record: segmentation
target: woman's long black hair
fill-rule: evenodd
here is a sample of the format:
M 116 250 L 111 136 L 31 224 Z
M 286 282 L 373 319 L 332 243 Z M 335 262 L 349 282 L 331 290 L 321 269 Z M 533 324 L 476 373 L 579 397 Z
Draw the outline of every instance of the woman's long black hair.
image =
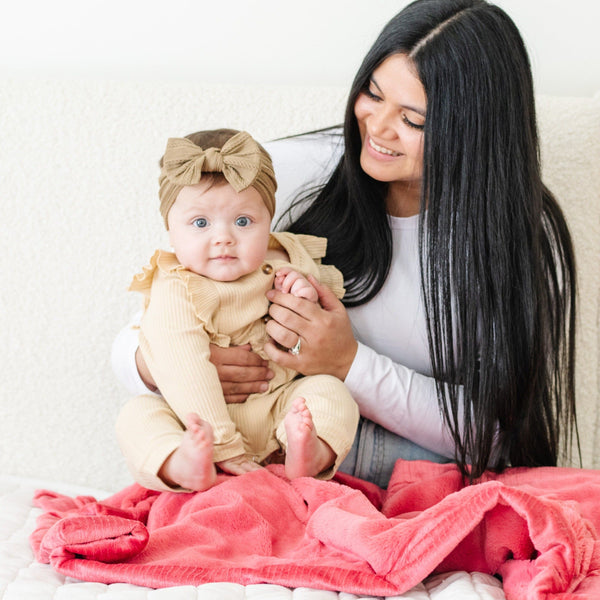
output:
M 440 409 L 456 443 L 456 459 L 464 475 L 475 479 L 488 467 L 557 465 L 560 446 L 569 450 L 576 432 L 574 378 L 575 270 L 571 238 L 557 202 L 541 181 L 538 139 L 531 69 L 525 46 L 514 23 L 501 9 L 482 0 L 415 0 L 388 23 L 362 63 L 350 92 L 344 123 L 345 152 L 328 182 L 311 198 L 308 206 L 287 229 L 329 238 L 326 262 L 337 265 L 345 277 L 347 307 L 366 303 L 380 290 L 388 274 L 392 255 L 392 239 L 386 211 L 387 185 L 370 178 L 360 167 L 361 140 L 353 108 L 358 96 L 368 86 L 373 71 L 390 55 L 402 53 L 412 58 L 427 96 L 420 230 L 421 268 L 433 375 L 436 380 Z

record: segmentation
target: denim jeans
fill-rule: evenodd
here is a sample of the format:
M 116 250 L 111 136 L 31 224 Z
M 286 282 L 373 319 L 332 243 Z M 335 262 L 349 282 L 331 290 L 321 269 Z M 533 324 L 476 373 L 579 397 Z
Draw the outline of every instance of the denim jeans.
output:
M 427 460 L 439 463 L 453 462 L 449 458 L 435 453 L 393 433 L 361 416 L 353 445 L 349 453 L 338 469 L 343 472 L 371 482 L 386 489 L 396 461 L 400 458 L 406 460 Z

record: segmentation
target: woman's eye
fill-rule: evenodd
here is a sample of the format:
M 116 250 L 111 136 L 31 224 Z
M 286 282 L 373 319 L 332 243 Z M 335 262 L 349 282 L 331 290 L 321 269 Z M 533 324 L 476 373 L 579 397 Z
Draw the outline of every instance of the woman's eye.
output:
M 208 224 L 207 219 L 205 218 L 196 218 L 192 223 L 195 227 L 199 228 L 203 228 L 207 226 Z
M 249 217 L 243 216 L 241 216 L 236 219 L 235 224 L 239 227 L 246 227 L 251 224 L 251 221 Z
M 368 99 L 376 101 L 381 101 L 381 98 L 368 87 L 366 87 L 363 91 L 363 92 Z
M 416 129 L 420 131 L 424 130 L 424 124 L 419 124 L 415 123 L 407 118 L 405 114 L 402 117 L 404 123 L 408 126 L 414 129 Z

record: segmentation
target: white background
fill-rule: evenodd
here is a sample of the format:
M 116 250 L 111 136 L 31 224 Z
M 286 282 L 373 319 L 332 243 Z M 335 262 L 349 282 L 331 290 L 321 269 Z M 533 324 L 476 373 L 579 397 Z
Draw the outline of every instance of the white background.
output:
M 408 2 L 402 0 L 148 0 L 0 0 L 0 77 L 26 77 L 158 80 L 174 79 L 212 83 L 349 86 L 360 61 L 385 23 Z M 563 96 L 591 96 L 600 89 L 600 3 L 594 0 L 497 0 L 498 4 L 510 14 L 520 28 L 530 52 L 537 92 Z

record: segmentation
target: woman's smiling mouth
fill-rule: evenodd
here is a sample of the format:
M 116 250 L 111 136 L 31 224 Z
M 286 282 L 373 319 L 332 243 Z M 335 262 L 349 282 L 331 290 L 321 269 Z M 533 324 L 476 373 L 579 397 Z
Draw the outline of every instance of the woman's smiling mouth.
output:
M 368 136 L 368 142 L 369 146 L 378 152 L 386 155 L 395 157 L 400 156 L 400 153 L 396 152 L 392 150 L 379 145 L 374 142 L 370 136 Z

